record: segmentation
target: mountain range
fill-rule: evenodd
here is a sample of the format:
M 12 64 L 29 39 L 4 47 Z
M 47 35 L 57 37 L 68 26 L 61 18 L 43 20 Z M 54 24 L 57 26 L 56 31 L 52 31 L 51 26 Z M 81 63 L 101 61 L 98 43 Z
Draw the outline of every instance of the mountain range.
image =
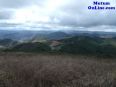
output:
M 50 40 L 56 40 L 65 38 L 75 36 L 84 36 L 95 37 L 108 38 L 112 38 L 116 37 L 116 33 L 114 32 L 97 32 L 83 31 L 72 31 L 74 30 L 70 31 L 36 31 L 22 30 L 0 30 L 0 39 L 9 39 L 19 41 L 20 41 L 37 40 L 35 39 L 39 40 L 43 40 L 41 39 Z
M 3 51 L 12 51 L 35 52 L 56 52 L 76 54 L 98 55 L 112 56 L 116 56 L 116 34 L 111 32 L 110 33 L 106 32 L 85 32 L 80 31 L 76 32 L 70 31 L 72 32 L 54 31 L 0 31 L 0 50 Z

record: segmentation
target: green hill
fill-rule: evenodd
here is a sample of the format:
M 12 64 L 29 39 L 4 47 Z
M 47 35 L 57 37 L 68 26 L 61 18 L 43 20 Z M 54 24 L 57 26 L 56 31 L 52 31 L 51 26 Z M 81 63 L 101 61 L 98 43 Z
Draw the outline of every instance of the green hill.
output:
M 44 43 L 40 43 L 36 42 L 37 43 L 33 43 L 29 42 L 31 43 L 23 43 L 15 46 L 8 51 L 16 51 L 29 52 L 48 52 L 52 49 L 49 47 L 50 46 Z
M 100 56 L 109 57 L 115 57 L 116 55 L 116 40 L 111 38 L 101 38 L 97 37 L 81 36 L 76 36 L 72 37 L 58 40 L 50 40 L 46 41 L 48 40 L 41 42 L 35 42 L 31 41 L 26 43 L 19 43 L 16 45 L 14 45 L 14 46 L 7 49 L 4 51 L 13 51 L 30 52 L 47 52 L 64 53 L 73 54 L 90 55 Z M 3 44 L 5 44 L 4 42 Z
M 63 41 L 63 45 L 61 49 L 60 50 L 60 51 L 65 53 L 80 54 L 92 55 L 103 56 L 109 56 L 113 57 L 111 56 L 116 56 L 116 46 L 112 44 L 112 41 L 114 41 L 113 39 L 109 42 L 107 42 L 107 39 L 104 39 L 96 37 L 85 37 L 81 36 L 83 37 L 74 37 L 66 39 L 61 40 L 62 43 Z

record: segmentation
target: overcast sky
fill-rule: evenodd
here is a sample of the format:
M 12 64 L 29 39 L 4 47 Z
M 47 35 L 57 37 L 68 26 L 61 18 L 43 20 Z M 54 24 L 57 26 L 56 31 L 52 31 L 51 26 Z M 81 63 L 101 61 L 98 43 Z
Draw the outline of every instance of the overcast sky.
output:
M 69 29 L 81 30 L 100 31 L 115 31 L 116 33 L 116 10 L 88 10 L 88 6 L 93 6 L 93 0 L 0 0 L 0 29 L 19 29 L 44 30 L 48 29 L 51 30 L 71 30 Z M 111 5 L 109 6 L 116 6 L 116 1 L 114 0 L 97 0 L 100 1 L 106 1 L 110 2 Z

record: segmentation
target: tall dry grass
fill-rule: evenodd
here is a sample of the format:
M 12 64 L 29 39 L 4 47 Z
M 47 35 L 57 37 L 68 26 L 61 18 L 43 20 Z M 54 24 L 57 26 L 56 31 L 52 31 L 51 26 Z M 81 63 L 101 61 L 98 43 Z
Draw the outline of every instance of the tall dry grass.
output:
M 116 87 L 116 59 L 107 59 L 92 57 L 68 55 L 58 55 L 40 54 L 36 54 L 18 53 L 0 53 L 0 87 Z

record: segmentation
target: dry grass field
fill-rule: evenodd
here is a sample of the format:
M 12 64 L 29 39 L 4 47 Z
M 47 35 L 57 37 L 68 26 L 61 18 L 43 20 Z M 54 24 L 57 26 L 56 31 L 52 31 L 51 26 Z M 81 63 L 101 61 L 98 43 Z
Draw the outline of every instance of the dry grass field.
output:
M 20 53 L 0 53 L 0 87 L 116 87 L 116 59 L 104 58 L 90 57 L 84 56 L 70 55 L 66 55 L 52 54 L 54 55 L 46 54 L 38 54 Z

